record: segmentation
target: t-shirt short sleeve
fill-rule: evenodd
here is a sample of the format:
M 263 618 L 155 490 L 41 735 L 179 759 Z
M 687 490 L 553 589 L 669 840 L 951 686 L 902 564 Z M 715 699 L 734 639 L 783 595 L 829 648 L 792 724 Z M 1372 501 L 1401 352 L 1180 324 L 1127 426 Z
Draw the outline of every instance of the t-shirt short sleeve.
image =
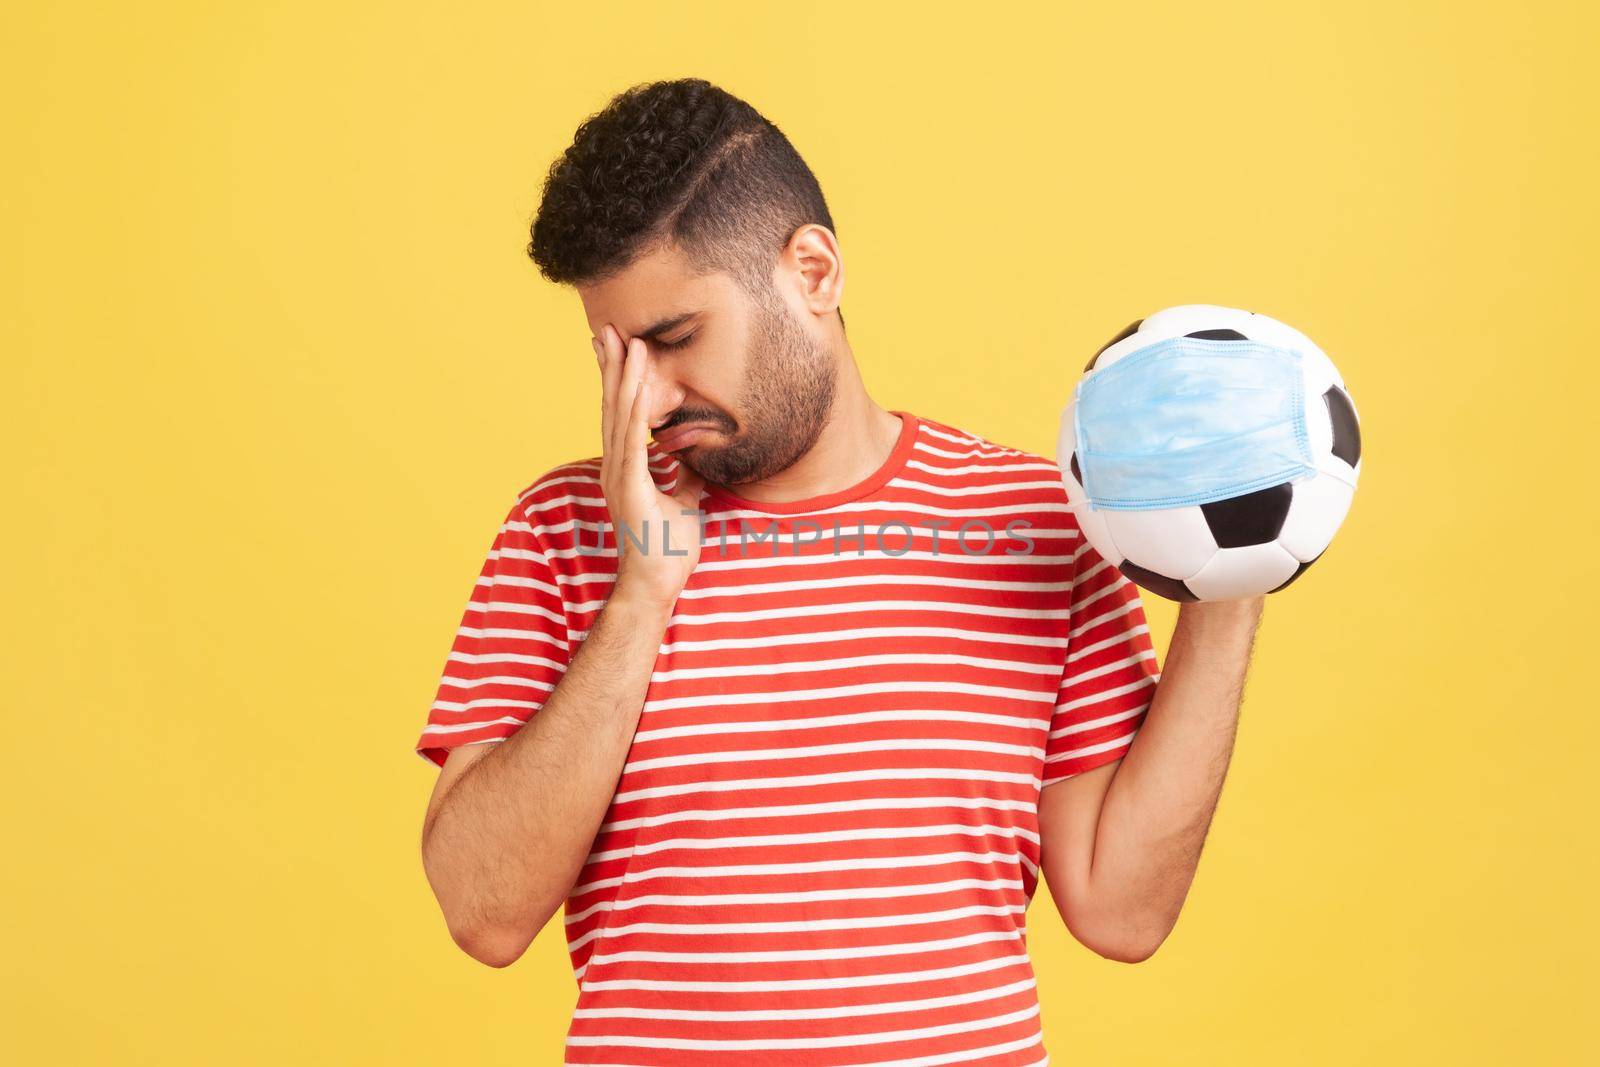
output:
M 513 734 L 539 710 L 563 674 L 569 661 L 569 639 L 562 599 L 555 572 L 521 498 L 500 526 L 468 600 L 423 730 L 414 747 L 421 756 L 442 767 L 450 749 L 458 745 L 502 741 Z
M 1077 549 L 1073 570 L 1067 654 L 1046 745 L 1042 787 L 1124 757 L 1143 721 L 1153 698 L 1160 674 L 1138 587 L 1084 540 Z

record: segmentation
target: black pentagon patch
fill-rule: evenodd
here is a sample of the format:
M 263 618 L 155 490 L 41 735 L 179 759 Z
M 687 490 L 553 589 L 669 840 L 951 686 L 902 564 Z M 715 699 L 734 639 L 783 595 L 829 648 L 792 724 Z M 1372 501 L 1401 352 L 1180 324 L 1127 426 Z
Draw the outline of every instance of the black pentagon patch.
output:
M 1081 472 L 1075 452 L 1070 455 L 1070 461 L 1069 466 L 1073 477 L 1081 487 L 1083 483 Z
M 1243 547 L 1273 542 L 1280 532 L 1289 512 L 1293 494 L 1291 484 L 1287 482 L 1229 499 L 1200 505 L 1219 548 Z
M 1172 578 L 1139 566 L 1129 561 L 1125 561 L 1119 565 L 1119 570 L 1127 577 L 1138 585 L 1167 599 L 1182 602 L 1195 602 L 1200 599 L 1189 590 L 1182 580 Z
M 1279 585 L 1268 591 L 1270 593 L 1275 593 L 1287 587 L 1299 577 L 1314 563 L 1320 558 L 1321 553 L 1311 560 L 1300 563 L 1297 568 L 1291 576 Z
M 1085 373 L 1093 369 L 1098 358 L 1107 348 L 1133 335 L 1139 328 L 1143 321 L 1142 318 L 1131 323 L 1098 350 L 1085 367 Z
M 1190 333 L 1184 336 L 1191 338 L 1218 340 L 1249 340 L 1244 334 L 1232 329 L 1210 329 Z
M 1333 431 L 1332 453 L 1352 467 L 1359 461 L 1361 448 L 1359 425 L 1353 405 L 1346 393 L 1336 385 L 1331 385 L 1323 396 L 1328 408 Z

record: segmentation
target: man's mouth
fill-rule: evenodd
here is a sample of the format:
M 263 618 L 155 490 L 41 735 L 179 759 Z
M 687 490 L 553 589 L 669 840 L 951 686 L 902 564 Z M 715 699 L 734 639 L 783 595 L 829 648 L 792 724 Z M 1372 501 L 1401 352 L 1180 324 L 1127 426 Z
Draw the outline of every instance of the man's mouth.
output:
M 696 444 L 707 435 L 717 432 L 716 427 L 702 423 L 694 423 L 677 426 L 654 435 L 655 444 L 662 450 L 670 453 L 683 450 Z

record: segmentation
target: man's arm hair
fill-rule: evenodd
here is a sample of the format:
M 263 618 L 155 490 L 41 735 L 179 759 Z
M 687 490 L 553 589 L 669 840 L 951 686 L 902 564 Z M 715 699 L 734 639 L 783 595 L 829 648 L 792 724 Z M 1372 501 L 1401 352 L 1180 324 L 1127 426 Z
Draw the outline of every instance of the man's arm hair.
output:
M 525 725 L 501 743 L 460 745 L 450 751 L 429 801 L 421 834 L 424 870 L 456 943 L 470 955 L 489 966 L 504 967 L 517 960 L 566 898 L 584 866 L 623 770 L 671 608 L 615 594 L 603 609 L 546 701 Z

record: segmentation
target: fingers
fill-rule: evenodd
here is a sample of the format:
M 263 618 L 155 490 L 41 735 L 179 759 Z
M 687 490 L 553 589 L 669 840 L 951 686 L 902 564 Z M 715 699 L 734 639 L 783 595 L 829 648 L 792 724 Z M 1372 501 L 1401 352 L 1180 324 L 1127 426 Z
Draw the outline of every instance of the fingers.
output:
M 605 484 L 606 474 L 614 454 L 611 444 L 614 434 L 614 424 L 616 420 L 616 393 L 622 370 L 620 347 L 620 338 L 610 324 L 604 324 L 599 332 L 596 344 L 602 387 L 601 441 L 602 445 L 602 484 Z
M 622 456 L 625 452 L 631 414 L 641 385 L 647 360 L 645 356 L 646 344 L 641 340 L 635 339 L 628 344 L 625 351 L 620 351 L 620 335 L 618 341 L 619 376 L 613 399 L 613 417 L 609 446 L 615 455 Z
M 646 443 L 650 413 L 652 409 L 647 345 L 641 340 L 635 339 L 629 343 L 628 365 L 625 371 L 622 388 L 626 397 L 631 387 L 632 397 L 626 425 L 621 441 L 621 453 L 629 465 L 637 464 L 642 471 L 647 467 Z
M 677 466 L 676 482 L 671 494 L 674 500 L 687 509 L 697 509 L 705 481 L 702 477 L 679 459 Z

